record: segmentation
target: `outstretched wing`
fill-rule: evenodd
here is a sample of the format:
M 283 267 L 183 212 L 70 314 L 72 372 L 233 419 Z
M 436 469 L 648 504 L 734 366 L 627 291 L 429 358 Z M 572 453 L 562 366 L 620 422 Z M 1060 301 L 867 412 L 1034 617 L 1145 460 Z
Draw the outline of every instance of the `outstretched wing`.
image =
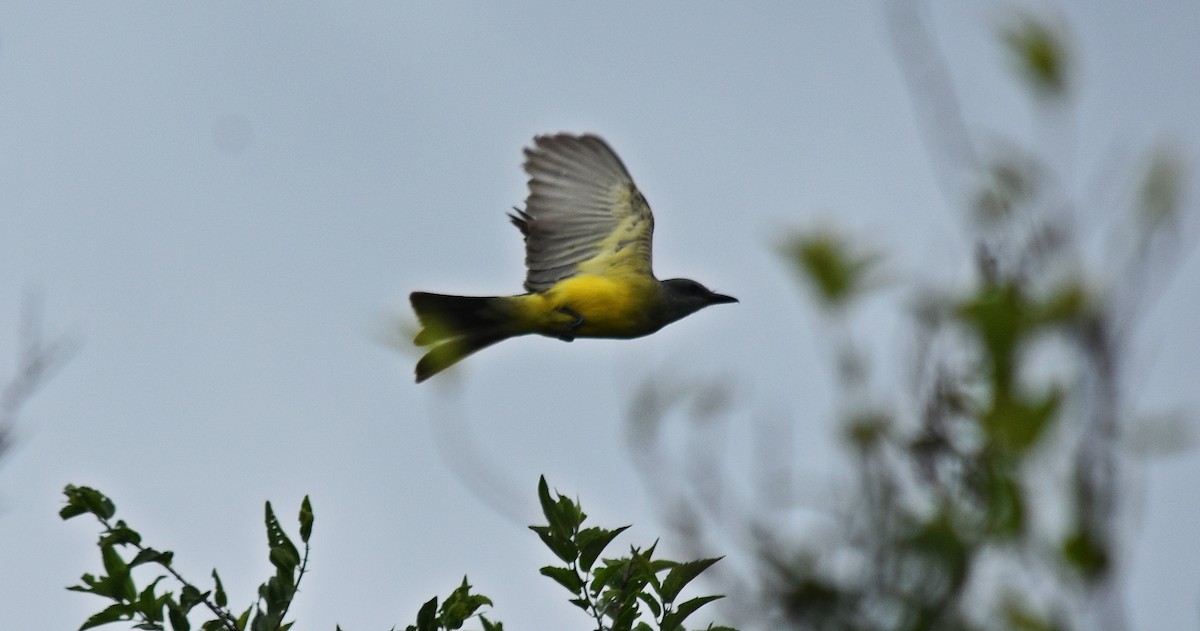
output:
M 518 210 L 511 218 L 526 238 L 526 291 L 543 292 L 561 280 L 579 274 L 653 276 L 651 262 L 653 217 L 649 206 L 618 157 L 603 140 L 596 136 L 560 134 L 536 137 L 532 148 L 526 148 L 524 168 L 530 176 L 529 193 L 524 211 Z

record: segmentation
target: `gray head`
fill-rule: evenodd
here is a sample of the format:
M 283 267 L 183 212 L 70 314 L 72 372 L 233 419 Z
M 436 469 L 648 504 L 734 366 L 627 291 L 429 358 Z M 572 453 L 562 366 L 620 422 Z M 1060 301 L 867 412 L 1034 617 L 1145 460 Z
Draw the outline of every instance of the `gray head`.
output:
M 715 293 L 697 282 L 689 279 L 668 279 L 660 282 L 664 300 L 663 325 L 676 321 L 710 305 L 728 303 L 737 303 L 737 299 L 726 295 Z

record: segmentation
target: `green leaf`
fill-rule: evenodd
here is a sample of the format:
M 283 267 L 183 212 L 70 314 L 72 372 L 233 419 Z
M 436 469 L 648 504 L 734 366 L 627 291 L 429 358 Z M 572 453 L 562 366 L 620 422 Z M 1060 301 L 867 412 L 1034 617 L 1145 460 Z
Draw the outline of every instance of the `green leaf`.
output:
M 1106 549 L 1096 541 L 1094 537 L 1084 530 L 1080 528 L 1067 537 L 1063 544 L 1062 551 L 1063 556 L 1067 563 L 1089 580 L 1102 577 L 1109 567 L 1109 555 Z
M 136 598 L 136 588 L 132 580 L 128 566 L 113 546 L 103 546 L 101 550 L 102 560 L 110 582 L 113 592 L 109 595 L 115 599 L 128 602 Z
M 297 549 L 280 525 L 272 509 L 269 500 L 265 505 L 265 523 L 270 550 L 269 557 L 272 564 L 282 572 L 290 575 L 299 562 L 300 556 Z
M 265 613 L 259 608 L 255 608 L 255 613 L 249 628 L 253 631 L 277 631 L 276 626 L 278 622 L 277 617 L 269 611 Z
M 544 544 L 548 547 L 552 547 L 554 538 L 554 535 L 549 526 L 534 526 L 532 525 L 527 527 L 537 534 Z
M 1058 631 L 1059 627 L 1030 610 L 1018 599 L 1014 597 L 1009 597 L 1003 607 L 1003 616 L 1007 625 L 1003 627 L 1015 631 Z
M 540 568 L 540 574 L 551 578 L 573 594 L 580 594 L 584 586 L 584 581 L 575 570 L 568 568 L 549 566 Z
M 656 594 L 661 593 L 661 584 L 657 576 L 657 571 L 675 565 L 673 561 L 662 560 L 652 561 L 651 558 L 657 545 L 657 541 L 644 552 L 639 551 L 636 547 L 631 549 L 631 566 L 634 571 L 634 577 L 641 584 L 650 584 Z
M 463 622 L 475 614 L 480 607 L 492 605 L 492 601 L 485 596 L 470 593 L 471 587 L 465 575 L 463 580 L 459 587 L 454 590 L 442 605 L 439 617 L 442 625 L 448 629 L 457 629 L 461 627 Z
M 185 585 L 181 590 L 179 602 L 180 607 L 184 613 L 188 612 L 197 604 L 204 601 L 209 596 L 211 592 L 201 592 L 195 587 L 191 585 Z
M 556 537 L 563 538 L 569 538 L 573 536 L 586 518 L 586 515 L 577 504 L 565 496 L 556 493 L 557 498 L 552 498 L 547 484 L 543 475 L 539 481 L 538 494 L 543 513 L 551 530 Z
M 660 628 L 664 631 L 673 631 L 677 629 L 681 629 L 685 619 L 701 607 L 707 604 L 724 597 L 721 595 L 706 596 L 694 598 L 678 605 L 675 609 L 664 616 Z
M 1021 17 L 1018 24 L 1008 29 L 1004 37 L 1016 66 L 1035 90 L 1042 94 L 1055 97 L 1064 95 L 1067 89 L 1067 54 L 1062 39 L 1049 24 L 1027 14 Z
M 483 627 L 483 631 L 503 631 L 503 627 L 502 623 L 498 622 L 493 622 L 484 616 L 481 615 L 479 618 Z
M 110 623 L 119 621 L 132 619 L 133 611 L 129 605 L 118 603 L 112 605 L 88 618 L 79 629 L 80 631 Z
M 268 579 L 266 583 L 260 587 L 260 594 L 267 606 L 267 614 L 277 622 L 282 622 L 281 618 L 284 610 L 289 606 L 295 594 L 295 586 L 290 576 L 281 576 L 277 575 Z
M 866 287 L 869 273 L 878 262 L 879 256 L 854 253 L 844 237 L 830 232 L 817 232 L 793 236 L 783 247 L 783 253 L 794 261 L 797 268 L 816 290 L 817 296 L 827 307 L 843 307 Z
M 163 617 L 162 611 L 166 601 L 170 598 L 169 594 L 159 597 L 154 593 L 159 582 L 166 578 L 163 576 L 158 576 L 155 580 L 144 588 L 136 600 L 135 607 L 137 611 L 150 622 L 161 622 Z
M 550 494 L 549 488 L 544 475 L 539 477 L 538 492 L 539 501 L 544 516 L 552 530 L 557 516 L 556 504 Z
M 1077 282 L 1072 282 L 1056 289 L 1053 293 L 1038 303 L 1033 311 L 1033 319 L 1036 324 L 1043 326 L 1076 322 L 1085 314 L 1089 305 L 1089 295 L 1085 287 Z
M 1088 297 L 1086 292 L 1079 284 L 1067 284 L 1043 300 L 1031 300 L 1016 282 L 984 284 L 974 296 L 958 305 L 957 314 L 959 320 L 973 332 L 983 346 L 990 369 L 994 402 L 998 412 L 1007 412 L 1000 407 L 1017 397 L 1014 386 L 1017 354 L 1023 344 L 1032 334 L 1045 327 L 1068 324 L 1076 321 L 1085 313 Z
M 301 541 L 308 544 L 311 534 L 314 516 L 310 500 L 307 494 L 303 499 L 299 515 L 300 529 Z
M 946 513 L 938 513 L 928 521 L 920 525 L 913 533 L 902 540 L 902 545 L 934 563 L 943 571 L 947 581 L 952 585 L 959 586 L 965 578 L 971 550 L 955 528 L 951 519 Z
M 215 567 L 212 572 L 212 577 L 215 583 L 214 598 L 215 604 L 219 607 L 223 608 L 227 606 L 227 596 L 220 578 Z
M 645 592 L 639 592 L 638 597 L 650 610 L 654 618 L 659 618 L 662 613 L 662 606 L 654 596 L 655 595 Z
M 168 617 L 173 631 L 189 631 L 190 624 L 184 610 L 179 606 L 174 603 L 168 603 Z
M 589 528 L 581 530 L 576 537 L 576 544 L 579 551 L 578 560 L 580 569 L 585 572 L 590 571 L 596 560 L 613 539 L 629 528 L 629 526 L 622 526 L 612 531 L 600 528 Z
M 981 415 L 980 422 L 990 440 L 991 446 L 999 450 L 1001 455 L 1015 457 L 1024 454 L 1043 436 L 1045 431 L 1056 417 L 1062 398 L 1060 391 L 1052 390 L 1040 398 L 1033 398 L 1027 395 L 1013 395 L 1000 398 L 993 402 L 992 407 Z
M 1013 477 L 1001 472 L 993 472 L 988 476 L 987 507 L 987 524 L 989 533 L 996 537 L 1002 538 L 1019 536 L 1024 530 L 1025 524 L 1024 498 L 1020 485 Z
M 100 540 L 100 545 L 137 545 L 141 543 L 141 538 L 140 534 L 128 527 L 123 520 L 118 520 L 113 528 L 107 530 Z
M 603 589 L 618 586 L 623 582 L 623 577 L 629 566 L 629 559 L 606 559 L 603 566 L 593 572 L 591 588 L 592 594 L 599 594 Z
M 163 552 L 158 551 L 151 548 L 142 548 L 129 563 L 130 568 L 147 563 L 156 563 L 165 567 L 169 567 L 173 559 L 173 552 L 169 551 Z
M 299 564 L 300 559 L 296 550 L 285 546 L 276 546 L 269 549 L 269 560 L 279 571 L 286 575 L 291 575 Z
M 611 616 L 613 622 L 612 631 L 630 631 L 638 618 L 639 612 L 636 605 L 637 599 L 630 594 L 622 594 L 625 598 L 620 602 L 620 606 L 615 616 Z
M 438 603 L 437 597 L 434 597 L 423 605 L 418 613 L 417 620 L 416 631 L 436 631 L 436 618 Z
M 67 591 L 73 591 L 87 593 L 92 593 L 107 597 L 113 597 L 108 588 L 109 582 L 106 577 L 98 579 L 90 573 L 86 573 L 81 576 L 81 581 L 84 585 L 76 585 L 67 587 Z
M 888 437 L 890 429 L 894 424 L 890 416 L 883 412 L 872 410 L 864 410 L 852 414 L 844 423 L 844 434 L 852 446 L 864 451 L 872 448 L 879 444 Z
M 65 520 L 86 513 L 90 513 L 102 520 L 110 520 L 115 514 L 115 506 L 112 501 L 97 490 L 87 487 L 77 487 L 73 485 L 68 485 L 63 489 L 67 499 L 67 506 L 60 510 L 60 517 Z
M 562 561 L 569 564 L 574 563 L 578 557 L 578 548 L 569 536 L 560 536 L 554 532 L 552 528 L 548 526 L 530 526 L 529 528 L 536 533 L 545 545 Z
M 1013 381 L 1014 359 L 1018 344 L 1027 331 L 1027 323 L 1030 309 L 1021 291 L 1015 284 L 985 284 L 974 297 L 958 306 L 958 315 L 962 322 L 972 330 L 986 349 L 991 369 L 995 398 L 1002 399 L 1010 395 Z
M 685 586 L 723 557 L 704 559 L 681 563 L 674 566 L 663 581 L 660 596 L 665 603 L 673 603 Z
M 89 512 L 83 505 L 73 503 L 69 503 L 59 511 L 60 518 L 64 520 L 64 521 Z

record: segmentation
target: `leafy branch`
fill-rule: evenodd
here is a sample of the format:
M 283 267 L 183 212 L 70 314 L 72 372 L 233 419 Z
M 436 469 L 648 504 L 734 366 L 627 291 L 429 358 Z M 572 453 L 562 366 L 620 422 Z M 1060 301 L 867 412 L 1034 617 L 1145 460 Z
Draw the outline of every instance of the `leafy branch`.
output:
M 485 631 L 503 631 L 503 625 L 498 622 L 493 622 L 478 612 L 481 607 L 493 605 L 492 601 L 485 596 L 470 593 L 471 586 L 465 575 L 462 584 L 451 593 L 439 609 L 437 596 L 425 603 L 418 612 L 417 623 L 406 627 L 406 631 L 451 631 L 461 628 L 465 621 L 473 617 L 478 617 Z
M 167 622 L 173 631 L 188 631 L 191 627 L 188 615 L 201 603 L 214 617 L 202 623 L 199 628 L 206 631 L 286 631 L 292 623 L 283 623 L 307 566 L 313 514 L 309 499 L 305 496 L 299 513 L 300 533 L 304 548 L 302 556 L 279 523 L 268 501 L 265 506 L 265 521 L 268 539 L 270 560 L 277 573 L 259 587 L 257 601 L 236 617 L 228 607 L 228 598 L 216 568 L 212 572 L 214 588 L 203 592 L 179 573 L 172 565 L 174 553 L 142 545 L 142 535 L 121 520 L 115 520 L 116 508 L 111 499 L 95 489 L 69 485 L 63 490 L 68 502 L 58 513 L 64 521 L 87 513 L 94 516 L 103 528 L 98 541 L 105 574 L 98 576 L 88 573 L 81 576 L 81 583 L 67 588 L 72 591 L 94 594 L 110 600 L 114 603 L 88 618 L 79 631 L 115 622 L 135 622 L 133 628 L 154 631 L 164 630 Z M 159 584 L 167 575 L 159 575 L 139 591 L 132 569 L 143 565 L 155 565 L 165 570 L 180 586 L 178 598 L 172 591 L 158 592 Z M 117 548 L 132 547 L 137 553 L 128 562 Z
M 589 614 L 595 622 L 597 631 L 682 631 L 684 621 L 701 607 L 723 597 L 718 595 L 696 597 L 677 604 L 677 599 L 685 586 L 720 559 L 714 558 L 683 562 L 652 558 L 658 542 L 644 550 L 631 546 L 629 556 L 612 559 L 600 559 L 603 552 L 628 526 L 610 530 L 596 527 L 582 528 L 587 516 L 576 502 L 558 493 L 552 496 L 544 477 L 539 480 L 538 495 L 547 524 L 530 527 L 565 565 L 543 567 L 540 571 L 567 589 L 573 596 L 570 602 Z M 643 621 L 643 606 L 656 626 Z M 734 631 L 728 627 L 710 627 L 709 631 Z
M 111 599 L 112 604 L 85 620 L 79 631 L 115 622 L 133 622 L 133 628 L 154 631 L 190 631 L 189 615 L 200 604 L 214 616 L 198 626 L 203 631 L 287 631 L 294 623 L 284 622 L 307 567 L 313 514 L 309 499 L 304 497 L 299 514 L 302 553 L 285 533 L 268 502 L 264 510 L 270 560 L 277 573 L 259 586 L 257 601 L 238 616 L 228 608 L 228 597 L 217 571 L 212 572 L 214 588 L 203 591 L 173 568 L 174 553 L 143 545 L 141 534 L 116 517 L 114 502 L 95 489 L 70 485 L 63 490 L 68 502 L 59 512 L 64 520 L 87 514 L 94 516 L 103 528 L 98 541 L 104 570 L 102 575 L 84 574 L 80 583 L 67 589 Z M 684 631 L 684 621 L 703 606 L 722 596 L 703 596 L 676 603 L 684 587 L 720 559 L 681 562 L 653 558 L 657 543 L 644 550 L 633 547 L 629 556 L 601 560 L 601 554 L 628 526 L 612 530 L 582 527 L 586 517 L 577 503 L 563 496 L 552 497 L 544 477 L 537 490 L 548 525 L 530 526 L 565 566 L 545 566 L 540 571 L 568 589 L 574 595 L 571 601 L 592 616 L 599 631 Z M 493 604 L 490 598 L 474 593 L 466 577 L 440 604 L 436 596 L 420 607 L 415 625 L 406 626 L 404 631 L 455 631 L 476 617 L 486 631 L 503 631 L 503 624 L 488 619 L 480 610 Z M 142 565 L 155 565 L 167 571 L 139 589 L 132 570 Z M 171 591 L 159 592 L 159 584 L 169 575 L 180 585 L 178 597 Z M 128 561 L 119 548 L 132 548 L 136 553 Z M 708 631 L 736 631 L 728 627 L 709 626 Z M 642 619 L 647 612 L 654 626 Z

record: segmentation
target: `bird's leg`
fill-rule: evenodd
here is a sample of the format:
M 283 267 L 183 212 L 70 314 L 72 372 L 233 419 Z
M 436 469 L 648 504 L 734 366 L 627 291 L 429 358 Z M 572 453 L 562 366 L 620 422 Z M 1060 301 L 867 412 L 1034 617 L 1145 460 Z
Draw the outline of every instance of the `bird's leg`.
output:
M 581 328 L 585 321 L 582 315 L 566 306 L 557 309 L 557 311 L 571 317 L 572 321 L 566 324 L 562 330 L 558 334 L 558 338 L 563 341 L 570 342 L 574 340 L 576 336 L 576 332 Z

